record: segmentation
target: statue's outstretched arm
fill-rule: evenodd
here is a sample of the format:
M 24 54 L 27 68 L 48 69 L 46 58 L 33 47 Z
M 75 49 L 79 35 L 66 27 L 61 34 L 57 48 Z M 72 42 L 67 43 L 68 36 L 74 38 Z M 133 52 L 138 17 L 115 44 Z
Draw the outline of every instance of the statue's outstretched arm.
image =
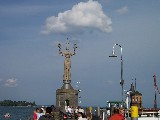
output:
M 72 56 L 76 54 L 76 52 L 75 52 L 77 48 L 76 44 L 74 44 L 74 48 L 73 46 L 74 52 L 69 54 Z
M 58 44 L 59 50 L 59 54 L 63 56 L 64 54 L 61 50 L 61 44 L 60 43 Z

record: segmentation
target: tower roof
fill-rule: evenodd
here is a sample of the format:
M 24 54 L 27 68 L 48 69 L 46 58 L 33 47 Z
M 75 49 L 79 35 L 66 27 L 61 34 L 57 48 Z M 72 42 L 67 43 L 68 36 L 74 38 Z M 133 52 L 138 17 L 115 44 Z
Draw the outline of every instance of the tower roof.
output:
M 132 93 L 132 95 L 136 95 L 143 96 L 141 95 L 143 94 L 138 91 L 134 91 L 136 92 Z

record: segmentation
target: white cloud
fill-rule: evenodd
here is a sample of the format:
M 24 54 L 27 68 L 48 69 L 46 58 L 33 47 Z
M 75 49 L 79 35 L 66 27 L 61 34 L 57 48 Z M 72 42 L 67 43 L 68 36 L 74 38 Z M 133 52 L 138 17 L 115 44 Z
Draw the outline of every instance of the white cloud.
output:
M 128 8 L 129 7 L 125 6 L 115 11 L 117 12 L 117 13 L 121 15 L 127 13 L 128 12 Z
M 17 84 L 17 79 L 13 78 L 6 80 L 4 84 L 5 87 L 15 87 L 19 84 Z
M 96 1 L 88 0 L 90 1 L 85 2 L 81 2 L 76 5 L 73 6 L 71 10 L 64 11 L 63 13 L 59 13 L 57 17 L 53 16 L 49 17 L 46 19 L 46 23 L 43 31 L 41 32 L 46 34 L 55 33 L 62 33 L 75 32 L 80 32 L 86 30 L 86 29 L 91 30 L 99 30 L 105 32 L 110 32 L 112 31 L 112 27 L 111 25 L 112 23 L 111 18 L 104 14 L 101 4 L 100 4 Z

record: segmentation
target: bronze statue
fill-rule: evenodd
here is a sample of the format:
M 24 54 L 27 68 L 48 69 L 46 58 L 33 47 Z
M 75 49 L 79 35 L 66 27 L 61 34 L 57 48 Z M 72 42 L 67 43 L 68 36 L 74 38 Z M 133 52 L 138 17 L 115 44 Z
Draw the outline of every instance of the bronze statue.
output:
M 63 80 L 71 80 L 71 62 L 70 57 L 76 54 L 76 52 L 75 52 L 77 48 L 76 44 L 75 43 L 73 49 L 75 50 L 72 52 L 69 51 L 69 42 L 67 37 L 66 47 L 66 51 L 64 52 L 61 51 L 61 44 L 59 43 L 58 45 L 59 49 L 59 53 L 60 55 L 65 56 L 64 67 L 64 71 Z

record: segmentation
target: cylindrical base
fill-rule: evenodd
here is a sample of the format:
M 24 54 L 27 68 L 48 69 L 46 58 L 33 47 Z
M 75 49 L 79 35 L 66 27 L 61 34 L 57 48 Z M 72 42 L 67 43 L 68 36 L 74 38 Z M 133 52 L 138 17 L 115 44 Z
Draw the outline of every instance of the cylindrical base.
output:
M 138 107 L 136 106 L 131 106 L 131 120 L 138 120 Z
M 71 80 L 63 80 L 63 84 L 64 83 L 61 89 L 73 89 L 73 87 L 71 85 Z

